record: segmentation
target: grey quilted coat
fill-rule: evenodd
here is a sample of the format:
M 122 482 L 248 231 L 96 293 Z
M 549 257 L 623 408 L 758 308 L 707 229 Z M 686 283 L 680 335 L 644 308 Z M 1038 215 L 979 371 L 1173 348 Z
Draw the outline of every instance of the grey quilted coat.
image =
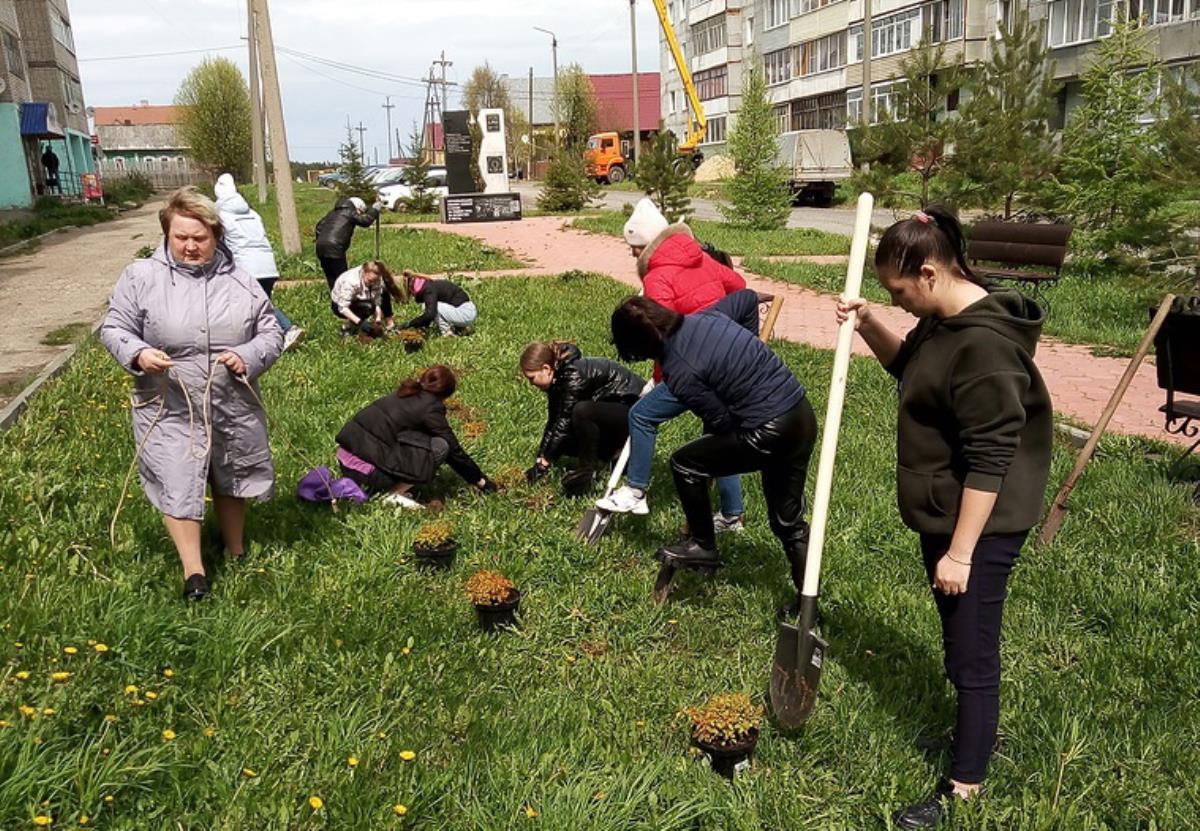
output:
M 153 505 L 169 517 L 203 520 L 206 484 L 210 477 L 218 494 L 268 500 L 274 493 L 274 473 L 268 441 L 266 414 L 247 386 L 214 360 L 222 351 L 235 351 L 246 364 L 246 377 L 258 393 L 257 380 L 281 355 L 283 339 L 269 300 L 255 279 L 235 265 L 229 250 L 220 242 L 212 262 L 198 268 L 177 265 L 162 244 L 148 259 L 137 260 L 127 267 L 116 284 L 99 339 L 122 367 L 133 375 L 133 431 L 136 447 L 141 447 L 139 470 L 144 491 Z M 165 374 L 149 375 L 134 366 L 137 353 L 146 348 L 160 349 L 170 356 L 175 366 Z M 211 407 L 206 407 L 206 390 L 211 384 Z

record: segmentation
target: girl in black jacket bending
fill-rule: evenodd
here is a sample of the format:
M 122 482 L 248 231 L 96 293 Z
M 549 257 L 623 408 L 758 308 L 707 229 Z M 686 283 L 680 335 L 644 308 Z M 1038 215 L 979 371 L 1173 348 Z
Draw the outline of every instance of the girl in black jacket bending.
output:
M 702 420 L 706 434 L 676 450 L 670 459 L 675 482 L 691 535 L 680 543 L 660 548 L 656 556 L 666 565 L 711 570 L 720 566 L 708 488 L 713 478 L 760 471 L 771 526 L 789 560 L 797 594 L 801 589 L 808 537 L 804 495 L 807 468 L 817 433 L 816 419 L 802 386 L 782 361 L 754 335 L 757 327 L 757 297 L 753 291 L 745 290 L 733 293 L 706 310 L 685 317 L 643 296 L 627 298 L 612 315 L 613 342 L 624 361 L 658 360 L 669 391 Z
M 520 359 L 521 370 L 528 382 L 548 394 L 548 416 L 535 463 L 525 474 L 530 484 L 542 478 L 562 455 L 573 455 L 579 459 L 580 469 L 565 485 L 583 492 L 591 485 L 597 468 L 615 456 L 628 438 L 628 414 L 645 385 L 644 379 L 617 363 L 604 358 L 583 358 L 577 346 L 570 343 L 549 343 L 535 342 L 527 346 Z
M 958 694 L 958 709 L 949 778 L 940 781 L 932 796 L 895 814 L 895 825 L 904 829 L 937 828 L 950 798 L 972 798 L 981 786 L 996 739 L 999 714 L 1001 620 L 1008 578 L 1029 530 L 1039 519 L 1048 476 L 1053 429 L 1051 399 L 1033 360 L 1044 317 L 1037 305 L 1013 290 L 981 283 L 967 265 L 962 230 L 954 215 L 933 205 L 886 230 L 877 249 L 875 263 L 880 282 L 897 305 L 921 321 L 903 339 L 888 329 L 864 301 L 838 302 L 838 322 L 856 309 L 856 328 L 883 366 L 899 380 L 897 489 L 901 517 L 907 526 L 919 533 L 925 569 L 942 623 L 945 669 Z
M 407 495 L 413 486 L 431 481 L 438 466 L 445 462 L 466 481 L 484 492 L 494 492 L 496 488 L 461 446 L 448 422 L 444 401 L 455 392 L 456 380 L 451 368 L 435 364 L 418 377 L 405 380 L 395 393 L 380 398 L 360 411 L 342 428 L 337 437 L 337 457 L 344 476 L 353 480 L 369 494 L 380 494 L 381 501 L 404 508 L 421 508 L 420 504 Z
M 424 305 L 424 311 L 401 328 L 423 329 L 436 322 L 442 335 L 447 336 L 463 332 L 473 326 L 477 319 L 477 309 L 465 291 L 459 285 L 447 280 L 439 280 L 407 270 L 403 272 L 405 292 L 413 301 Z

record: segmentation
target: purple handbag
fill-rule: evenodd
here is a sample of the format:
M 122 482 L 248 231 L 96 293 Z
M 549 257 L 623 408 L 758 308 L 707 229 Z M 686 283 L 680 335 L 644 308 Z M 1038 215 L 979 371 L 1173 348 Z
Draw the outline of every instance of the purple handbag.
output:
M 306 473 L 297 486 L 297 496 L 302 500 L 314 503 L 328 503 L 338 500 L 348 500 L 361 504 L 368 502 L 368 496 L 355 482 L 345 477 L 334 479 L 331 470 L 324 466 L 320 466 Z

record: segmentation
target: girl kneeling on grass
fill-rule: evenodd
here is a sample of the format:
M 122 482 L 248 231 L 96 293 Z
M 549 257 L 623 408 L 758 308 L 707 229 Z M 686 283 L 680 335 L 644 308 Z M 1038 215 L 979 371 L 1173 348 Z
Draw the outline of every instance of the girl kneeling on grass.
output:
M 386 324 L 387 328 L 394 328 L 391 299 L 402 299 L 402 294 L 390 271 L 383 262 L 373 260 L 348 270 L 338 277 L 331 291 L 331 308 L 335 314 L 346 321 L 342 327 L 342 335 L 349 335 L 356 331 L 373 337 L 382 335 L 382 324 Z
M 354 481 L 370 495 L 380 495 L 380 501 L 403 508 L 419 508 L 423 506 L 408 495 L 412 488 L 431 481 L 439 465 L 445 462 L 464 480 L 483 492 L 494 492 L 496 488 L 461 446 L 447 420 L 445 402 L 456 390 L 456 379 L 451 368 L 435 364 L 416 377 L 405 380 L 394 393 L 381 398 L 356 413 L 337 435 L 337 456 L 343 475 Z
M 564 455 L 578 457 L 580 467 L 563 483 L 571 491 L 585 492 L 591 486 L 597 470 L 617 455 L 627 439 L 629 412 L 645 385 L 644 379 L 614 361 L 601 358 L 583 358 L 577 346 L 571 343 L 551 343 L 535 342 L 527 346 L 520 359 L 520 369 L 530 384 L 548 394 L 548 415 L 535 463 L 526 473 L 526 479 L 532 484 L 547 474 L 552 464 Z
M 465 291 L 458 285 L 448 280 L 441 280 L 406 270 L 403 274 L 405 292 L 412 301 L 424 305 L 424 311 L 401 327 L 407 329 L 424 329 L 436 322 L 442 336 L 450 336 L 466 332 L 477 321 L 477 309 Z
M 930 798 L 896 813 L 894 822 L 905 830 L 937 827 L 952 797 L 968 799 L 979 791 L 996 739 L 999 714 L 1000 630 L 1008 577 L 1029 530 L 1039 519 L 1049 468 L 1052 437 L 1052 402 L 1033 359 L 1043 320 L 1041 309 L 1016 291 L 980 283 L 965 261 L 963 232 L 955 216 L 940 208 L 932 207 L 888 228 L 874 258 L 879 278 L 895 304 L 921 320 L 903 339 L 886 328 L 863 299 L 837 303 L 838 322 L 857 310 L 856 328 L 883 366 L 899 380 L 897 489 L 901 516 L 907 526 L 919 533 L 925 568 L 941 620 L 946 673 L 957 690 L 958 708 L 949 778 L 941 780 Z

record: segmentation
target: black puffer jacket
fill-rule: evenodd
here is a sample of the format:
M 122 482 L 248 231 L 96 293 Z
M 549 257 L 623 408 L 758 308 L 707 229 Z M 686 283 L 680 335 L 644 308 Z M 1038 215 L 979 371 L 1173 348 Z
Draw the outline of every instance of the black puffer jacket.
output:
M 336 203 L 335 207 L 316 224 L 316 252 L 319 257 L 343 257 L 348 250 L 356 227 L 370 227 L 380 215 L 374 207 L 369 207 L 360 215 L 348 198 L 343 198 Z
M 572 412 L 579 401 L 615 401 L 632 405 L 638 398 L 645 383 L 644 379 L 620 364 L 604 358 L 583 358 L 578 348 L 572 344 L 564 344 L 561 348 L 552 384 L 548 392 L 548 417 L 538 455 L 554 462 L 561 454 L 563 445 L 569 436 Z
M 447 280 L 430 280 L 426 281 L 419 292 L 413 292 L 412 301 L 424 304 L 424 311 L 419 315 L 406 323 L 402 328 L 418 329 L 427 327 L 437 319 L 437 308 L 439 303 L 445 303 L 453 307 L 457 308 L 470 301 L 469 296 L 459 285 Z
M 378 399 L 351 418 L 335 438 L 340 446 L 388 474 L 406 482 L 421 484 L 432 480 L 435 471 L 430 440 L 435 436 L 446 440 L 450 449 L 446 463 L 466 481 L 473 484 L 484 478 L 483 473 L 461 446 L 448 422 L 444 402 L 430 393 L 422 391 L 408 397 L 400 397 L 393 393 Z

